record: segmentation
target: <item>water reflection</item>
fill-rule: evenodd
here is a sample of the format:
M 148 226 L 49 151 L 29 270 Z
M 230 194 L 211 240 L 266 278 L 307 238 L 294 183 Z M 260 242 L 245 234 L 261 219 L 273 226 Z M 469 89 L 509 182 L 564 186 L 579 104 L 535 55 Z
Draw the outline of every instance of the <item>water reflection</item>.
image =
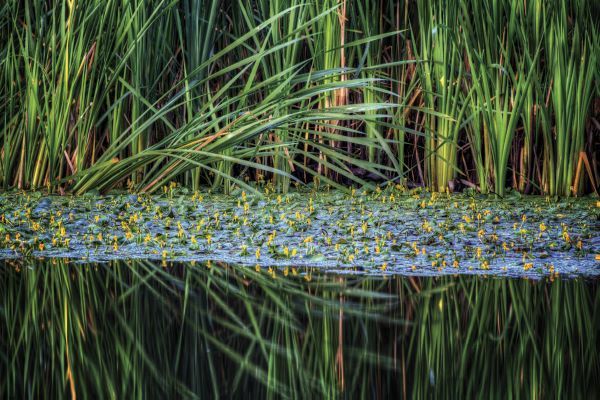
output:
M 114 262 L 106 264 L 69 264 L 60 260 L 5 262 L 0 268 L 2 291 L 0 310 L 0 391 L 5 398 L 73 396 L 102 398 L 167 397 L 188 398 L 225 397 L 259 398 L 273 397 L 464 398 L 505 398 L 510 396 L 588 398 L 598 397 L 600 317 L 595 311 L 600 305 L 597 281 L 582 280 L 526 281 L 463 276 L 434 278 L 319 275 L 314 271 L 259 271 L 217 263 L 161 265 L 149 262 Z

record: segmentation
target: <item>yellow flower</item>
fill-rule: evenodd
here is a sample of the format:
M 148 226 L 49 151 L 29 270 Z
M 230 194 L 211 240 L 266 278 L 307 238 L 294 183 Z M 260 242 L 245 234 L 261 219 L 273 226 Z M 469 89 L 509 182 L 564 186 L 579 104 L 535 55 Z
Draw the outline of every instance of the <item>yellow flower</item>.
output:
M 420 251 L 414 242 L 413 245 L 413 249 L 415 253 L 415 256 L 418 256 L 420 253 Z
M 259 259 L 261 254 L 260 249 L 261 248 L 257 248 L 255 252 L 255 255 L 256 259 Z
M 428 221 L 424 221 L 422 225 L 422 229 L 428 233 L 432 232 L 433 228 L 431 226 Z
M 387 263 L 384 262 L 381 267 L 381 270 L 384 271 L 387 269 Z
M 526 271 L 531 269 L 532 267 L 533 269 L 533 263 L 525 263 L 523 267 L 524 270 Z
M 544 222 L 541 222 L 539 226 L 540 233 L 541 232 L 545 232 L 547 229 L 547 227 Z

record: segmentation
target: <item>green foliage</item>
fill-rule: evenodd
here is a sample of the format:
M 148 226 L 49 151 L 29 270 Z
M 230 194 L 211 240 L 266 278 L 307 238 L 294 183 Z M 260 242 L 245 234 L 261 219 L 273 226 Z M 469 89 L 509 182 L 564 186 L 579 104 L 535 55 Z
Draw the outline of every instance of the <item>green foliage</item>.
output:
M 337 185 L 363 184 L 366 179 L 406 181 L 442 192 L 458 179 L 481 191 L 504 195 L 508 187 L 524 192 L 566 196 L 593 191 L 600 180 L 595 160 L 600 127 L 594 113 L 598 99 L 599 10 L 586 1 L 454 0 L 412 3 L 407 0 L 380 2 L 341 0 L 311 2 L 304 0 L 240 0 L 233 2 L 214 0 L 94 0 L 83 2 L 67 0 L 6 0 L 0 8 L 0 178 L 2 187 L 81 192 L 123 186 L 150 191 L 172 179 L 194 189 L 207 185 L 228 192 L 248 181 L 272 180 L 279 192 L 286 192 L 294 180 L 309 182 L 314 179 Z

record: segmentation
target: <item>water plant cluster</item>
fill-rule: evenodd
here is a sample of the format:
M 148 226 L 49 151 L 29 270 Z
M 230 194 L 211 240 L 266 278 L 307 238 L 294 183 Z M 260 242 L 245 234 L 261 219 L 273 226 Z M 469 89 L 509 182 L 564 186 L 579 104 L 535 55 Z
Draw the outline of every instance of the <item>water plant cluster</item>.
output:
M 0 258 L 59 257 L 90 261 L 104 261 L 114 259 L 149 258 L 166 261 L 177 260 L 209 261 L 216 260 L 253 266 L 272 275 L 298 275 L 298 267 L 316 267 L 350 273 L 454 274 L 471 273 L 527 276 L 594 275 L 600 273 L 600 202 L 580 200 L 555 203 L 548 198 L 523 199 L 517 193 L 510 199 L 498 201 L 473 194 L 443 194 L 391 185 L 371 192 L 352 190 L 350 194 L 322 190 L 280 195 L 267 188 L 263 197 L 251 196 L 244 191 L 229 196 L 194 193 L 186 195 L 187 190 L 171 185 L 161 195 L 119 194 L 108 196 L 48 197 L 32 194 L 2 194 L 0 205 Z
M 123 186 L 153 193 L 173 179 L 195 191 L 204 184 L 229 192 L 240 186 L 250 192 L 247 181 L 272 181 L 278 192 L 287 192 L 291 182 L 317 180 L 332 185 L 366 185 L 376 179 L 429 187 L 432 191 L 457 190 L 464 186 L 504 195 L 509 187 L 523 193 L 565 196 L 593 192 L 600 182 L 599 129 L 600 14 L 597 2 L 584 0 L 392 0 L 388 1 L 336 0 L 313 1 L 299 0 L 88 0 L 4 0 L 0 6 L 0 186 L 80 193 Z

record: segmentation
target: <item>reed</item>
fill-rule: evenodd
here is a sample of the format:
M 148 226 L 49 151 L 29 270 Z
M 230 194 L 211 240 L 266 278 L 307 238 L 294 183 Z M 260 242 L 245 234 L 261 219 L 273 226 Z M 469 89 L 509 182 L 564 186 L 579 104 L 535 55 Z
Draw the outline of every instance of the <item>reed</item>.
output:
M 547 37 L 548 65 L 551 82 L 550 94 L 555 122 L 554 131 L 555 141 L 551 141 L 553 153 L 550 157 L 553 161 L 545 170 L 548 174 L 549 194 L 567 196 L 580 191 L 580 182 L 574 181 L 580 154 L 584 153 L 585 127 L 594 89 L 594 71 L 597 67 L 596 54 L 592 52 L 592 38 L 581 29 L 593 24 L 587 22 L 587 7 L 576 9 L 575 16 L 582 23 L 574 25 L 570 30 L 568 19 L 570 14 L 566 4 L 561 4 L 551 20 Z
M 89 1 L 81 4 L 65 0 L 7 1 L 0 8 L 0 149 L 0 183 L 3 188 L 43 189 L 80 193 L 119 187 L 150 191 L 173 180 L 193 189 L 207 186 L 228 192 L 234 187 L 264 182 L 285 193 L 293 182 L 320 182 L 344 189 L 350 185 L 373 186 L 373 181 L 405 182 L 443 192 L 458 179 L 484 193 L 506 194 L 509 189 L 527 193 L 567 196 L 594 192 L 600 182 L 596 157 L 600 126 L 597 122 L 599 9 L 586 1 L 418 1 L 415 8 L 405 0 L 382 2 L 335 0 L 314 3 L 303 0 L 245 0 L 232 4 L 216 0 Z
M 438 112 L 425 118 L 425 149 L 424 153 L 426 170 L 430 188 L 435 191 L 443 191 L 448 187 L 448 183 L 456 177 L 458 171 L 457 162 L 457 150 L 459 133 L 462 127 L 467 104 L 465 100 L 467 96 L 464 81 L 464 63 L 461 57 L 461 52 L 464 47 L 459 32 L 459 8 L 449 7 L 445 1 L 432 2 L 418 1 L 420 51 L 416 57 L 423 60 L 418 69 L 423 95 L 423 101 L 426 108 Z

